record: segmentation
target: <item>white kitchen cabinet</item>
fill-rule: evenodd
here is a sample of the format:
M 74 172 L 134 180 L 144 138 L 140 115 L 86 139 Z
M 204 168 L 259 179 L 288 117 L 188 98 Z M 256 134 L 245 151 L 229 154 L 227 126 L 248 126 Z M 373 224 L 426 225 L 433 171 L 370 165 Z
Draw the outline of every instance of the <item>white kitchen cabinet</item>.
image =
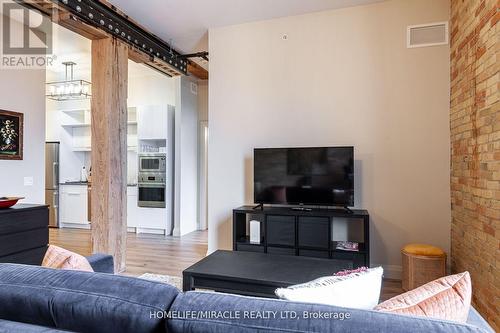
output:
M 139 233 L 170 234 L 170 228 L 168 228 L 167 208 L 158 208 L 138 207 L 137 203 L 138 199 L 138 190 L 137 186 L 127 186 L 127 226 L 129 231 Z
M 137 227 L 139 218 L 138 214 L 137 205 L 138 197 L 137 186 L 127 186 L 127 227 L 132 228 L 133 228 Z
M 167 120 L 167 111 L 166 107 L 152 105 L 154 106 L 143 106 L 137 107 L 137 133 L 139 140 L 156 140 L 163 139 L 163 140 L 167 138 Z
M 64 185 L 63 183 L 60 187 L 60 221 L 62 227 L 88 227 L 89 225 L 87 209 L 88 201 L 87 185 Z

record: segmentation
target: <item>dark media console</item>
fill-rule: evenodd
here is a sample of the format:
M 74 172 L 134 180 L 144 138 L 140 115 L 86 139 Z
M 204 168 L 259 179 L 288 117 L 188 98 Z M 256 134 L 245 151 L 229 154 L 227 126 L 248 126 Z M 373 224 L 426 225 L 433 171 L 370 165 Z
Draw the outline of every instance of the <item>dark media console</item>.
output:
M 294 206 L 290 207 L 291 210 L 300 211 L 305 211 L 309 212 L 313 211 L 313 208 L 300 205 L 301 206 Z M 353 212 L 350 208 L 346 207 L 341 207 L 343 208 L 338 208 L 334 210 L 340 209 L 344 210 L 346 214 L 353 214 Z M 252 209 L 256 210 L 257 209 L 264 210 L 264 206 L 262 203 L 252 207 Z
M 233 251 L 242 251 L 311 257 L 337 259 L 349 261 L 354 267 L 369 266 L 370 262 L 369 229 L 369 213 L 365 210 L 325 209 L 295 210 L 290 207 L 271 207 L 259 205 L 260 206 L 243 206 L 233 210 Z M 256 220 L 260 222 L 261 244 L 250 243 L 249 234 L 249 220 Z M 336 249 L 337 242 L 346 240 L 359 242 L 359 251 L 349 251 Z M 342 222 L 344 230 L 349 239 L 335 239 L 334 231 Z

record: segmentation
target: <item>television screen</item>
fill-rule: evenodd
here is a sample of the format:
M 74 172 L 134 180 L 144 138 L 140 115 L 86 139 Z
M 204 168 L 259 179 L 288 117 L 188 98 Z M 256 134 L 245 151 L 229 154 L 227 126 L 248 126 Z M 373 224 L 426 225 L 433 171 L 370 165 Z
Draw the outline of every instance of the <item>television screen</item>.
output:
M 354 206 L 354 151 L 353 147 L 317 147 L 315 148 L 262 148 L 254 149 L 254 202 L 261 204 L 293 204 L 339 206 Z

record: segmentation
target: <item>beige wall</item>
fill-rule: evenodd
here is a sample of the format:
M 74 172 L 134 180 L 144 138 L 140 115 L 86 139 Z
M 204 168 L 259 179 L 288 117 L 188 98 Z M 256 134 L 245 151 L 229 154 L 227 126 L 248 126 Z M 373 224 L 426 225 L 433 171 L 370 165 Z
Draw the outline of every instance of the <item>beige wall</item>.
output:
M 441 246 L 448 252 L 450 242 L 449 143 L 449 46 L 406 49 L 406 25 L 449 20 L 449 4 L 448 0 L 395 0 L 376 4 L 213 29 L 209 33 L 210 68 L 209 109 L 210 136 L 209 149 L 209 252 L 221 248 L 231 248 L 231 210 L 240 205 L 253 202 L 253 167 L 252 156 L 254 147 L 317 146 L 355 145 L 355 206 L 368 209 L 371 215 L 372 265 L 384 264 L 389 276 L 397 276 L 400 270 L 400 247 L 409 242 L 425 242 Z
M 174 200 L 175 204 L 175 226 L 173 232 L 173 236 L 182 236 L 196 230 L 198 226 L 198 115 L 198 98 L 193 92 L 191 84 L 196 83 L 196 80 L 185 76 L 175 78 L 176 85 L 175 140 L 175 196 Z
M 45 203 L 45 186 L 45 69 L 6 69 L 0 68 L 0 109 L 24 113 L 24 140 L 23 160 L 0 160 L 0 196 L 22 196 L 26 198 L 22 203 Z M 24 186 L 24 177 L 33 178 L 33 186 Z M 13 28 L 20 32 L 23 25 L 12 23 Z M 0 27 L 4 17 L 0 14 Z

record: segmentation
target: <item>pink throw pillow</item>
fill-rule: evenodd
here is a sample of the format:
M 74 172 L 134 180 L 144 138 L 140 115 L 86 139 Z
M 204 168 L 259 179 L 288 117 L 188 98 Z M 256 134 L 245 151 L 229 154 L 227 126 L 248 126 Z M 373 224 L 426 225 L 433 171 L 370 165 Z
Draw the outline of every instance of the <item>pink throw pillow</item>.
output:
M 392 298 L 376 306 L 373 310 L 387 312 L 436 318 L 466 323 L 470 307 L 472 290 L 470 276 L 468 272 L 464 272 L 457 274 L 448 276 L 437 279 L 417 288 Z
M 56 269 L 75 270 L 94 272 L 91 266 L 86 258 L 76 253 L 69 251 L 57 246 L 49 245 L 49 246 L 42 262 L 42 266 Z

